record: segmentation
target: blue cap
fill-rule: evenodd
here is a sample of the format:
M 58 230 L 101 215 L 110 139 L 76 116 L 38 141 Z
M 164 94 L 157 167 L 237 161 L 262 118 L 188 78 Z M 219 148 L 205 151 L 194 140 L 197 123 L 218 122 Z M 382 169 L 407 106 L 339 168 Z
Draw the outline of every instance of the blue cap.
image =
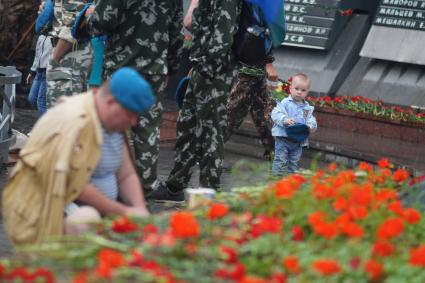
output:
M 299 143 L 304 142 L 307 138 L 309 134 L 309 129 L 307 125 L 299 123 L 286 127 L 287 138 L 292 141 L 295 142 Z
M 113 73 L 109 84 L 111 92 L 114 97 L 118 102 L 121 106 L 130 111 L 136 113 L 140 113 L 148 111 L 152 107 L 156 100 L 153 93 L 152 89 L 149 83 L 137 72 L 133 69 L 128 67 L 124 67 L 119 69 Z

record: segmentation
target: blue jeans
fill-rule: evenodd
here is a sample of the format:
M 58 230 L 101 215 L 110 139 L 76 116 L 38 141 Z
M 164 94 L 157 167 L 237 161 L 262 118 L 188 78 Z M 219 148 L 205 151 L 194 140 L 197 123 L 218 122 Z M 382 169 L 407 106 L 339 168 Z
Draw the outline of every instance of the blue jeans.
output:
M 301 157 L 302 153 L 302 148 L 300 143 L 292 142 L 282 137 L 276 137 L 275 144 L 275 155 L 272 166 L 272 173 L 277 176 L 282 176 L 286 173 L 295 173 L 298 169 L 298 163 Z
M 46 112 L 46 72 L 44 71 L 39 72 L 37 71 L 36 75 L 32 83 L 30 91 L 28 96 L 28 100 L 33 106 L 37 108 L 38 114 L 40 116 L 44 113 Z

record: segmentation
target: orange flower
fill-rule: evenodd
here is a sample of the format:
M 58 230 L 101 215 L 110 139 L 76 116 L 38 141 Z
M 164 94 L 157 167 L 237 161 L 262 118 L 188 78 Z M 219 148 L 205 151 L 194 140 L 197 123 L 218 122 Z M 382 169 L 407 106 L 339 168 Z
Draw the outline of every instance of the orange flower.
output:
M 344 225 L 341 228 L 342 233 L 343 233 L 352 238 L 359 238 L 363 237 L 364 233 L 364 232 L 363 228 L 359 225 L 355 223 L 348 223 Z
M 382 264 L 370 259 L 365 263 L 365 267 L 364 267 L 366 272 L 369 273 L 369 278 L 373 281 L 377 280 L 381 277 L 383 269 L 383 268 Z
M 281 219 L 276 217 L 270 217 L 262 215 L 259 215 L 254 221 L 251 228 L 250 233 L 253 238 L 256 238 L 264 234 L 269 233 L 280 233 L 282 228 L 283 223 Z
M 75 275 L 73 279 L 73 283 L 84 283 L 88 282 L 88 273 L 86 272 L 81 272 L 76 275 Z
M 365 162 L 360 162 L 359 166 L 357 167 L 361 170 L 363 170 L 369 172 L 373 171 L 373 169 L 372 165 L 369 164 Z
M 313 229 L 315 233 L 327 239 L 332 239 L 338 235 L 338 230 L 337 226 L 334 223 L 320 222 L 313 225 Z
M 401 202 L 399 201 L 394 201 L 388 205 L 388 210 L 392 211 L 395 214 L 399 216 L 403 216 L 403 214 L 404 210 Z
M 96 269 L 96 273 L 99 277 L 104 278 L 110 278 L 113 270 L 114 269 L 121 266 L 125 264 L 125 260 L 122 254 L 114 250 L 109 249 L 105 248 L 100 251 L 97 255 L 98 261 L 98 265 Z
M 300 270 L 298 259 L 296 256 L 288 256 L 284 258 L 282 263 L 285 269 L 286 269 L 291 273 L 298 273 Z
M 207 217 L 211 220 L 218 219 L 216 218 L 221 218 L 228 214 L 229 209 L 228 209 L 227 205 L 226 205 L 222 203 L 218 203 L 211 205 L 211 206 L 208 211 L 208 215 Z
M 334 188 L 329 185 L 319 184 L 319 183 L 315 185 L 313 190 L 313 194 L 317 199 L 321 199 L 334 198 L 335 196 L 336 191 L 335 188 Z
M 394 172 L 393 179 L 396 182 L 402 182 L 409 178 L 410 176 L 409 172 L 403 169 L 399 169 Z
M 410 254 L 409 263 L 414 266 L 425 267 L 425 245 L 422 245 L 417 248 L 412 249 L 410 252 Z
M 348 215 L 353 219 L 356 220 L 360 220 L 365 219 L 368 215 L 368 211 L 366 207 L 362 206 L 350 206 L 347 211 Z
M 337 168 L 337 164 L 333 162 L 331 163 L 327 166 L 328 171 L 335 171 Z
M 402 215 L 403 219 L 406 221 L 411 224 L 415 224 L 419 222 L 421 219 L 421 214 L 416 210 L 412 208 L 407 208 L 403 210 Z
M 348 204 L 348 202 L 345 198 L 341 197 L 339 197 L 334 201 L 333 206 L 336 211 L 342 211 L 346 209 Z
M 276 183 L 275 188 L 275 194 L 277 198 L 289 199 L 292 198 L 294 192 L 299 189 L 302 184 L 306 181 L 304 177 L 300 175 L 295 174 L 284 178 Z
M 378 162 L 378 167 L 381 168 L 387 168 L 391 167 L 391 163 L 390 162 L 387 158 L 382 158 L 384 159 L 380 159 Z
M 393 245 L 391 243 L 384 241 L 377 241 L 373 246 L 372 250 L 372 254 L 376 256 L 380 256 L 384 257 L 389 256 L 393 254 L 395 249 Z
M 266 283 L 267 281 L 263 279 L 257 277 L 251 276 L 245 276 L 239 281 L 237 282 L 242 283 Z
M 171 215 L 170 220 L 170 226 L 174 235 L 177 237 L 183 238 L 187 238 L 196 237 L 198 236 L 200 232 L 199 225 L 195 217 L 189 212 L 175 212 Z
M 332 275 L 337 273 L 341 271 L 341 268 L 339 264 L 335 260 L 329 259 L 323 259 L 321 260 L 317 260 L 313 262 L 313 269 L 323 275 Z
M 378 227 L 377 232 L 377 237 L 380 239 L 387 239 L 395 237 L 399 235 L 403 232 L 404 228 L 404 224 L 402 219 L 398 218 L 390 218 L 385 221 Z

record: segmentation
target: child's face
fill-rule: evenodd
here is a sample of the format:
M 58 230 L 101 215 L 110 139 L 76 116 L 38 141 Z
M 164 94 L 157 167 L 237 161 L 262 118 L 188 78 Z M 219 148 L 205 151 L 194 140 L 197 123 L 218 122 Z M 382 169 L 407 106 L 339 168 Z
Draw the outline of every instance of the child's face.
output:
M 306 80 L 298 77 L 294 77 L 290 87 L 290 91 L 292 98 L 296 101 L 303 101 L 306 97 L 308 94 L 310 88 L 310 84 L 309 80 Z

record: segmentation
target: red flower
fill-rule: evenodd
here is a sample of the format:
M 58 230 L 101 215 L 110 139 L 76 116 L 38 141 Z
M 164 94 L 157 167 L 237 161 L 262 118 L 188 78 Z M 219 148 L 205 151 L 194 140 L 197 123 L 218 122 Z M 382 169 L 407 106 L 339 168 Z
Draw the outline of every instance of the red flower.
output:
M 288 256 L 284 258 L 282 263 L 285 269 L 289 271 L 291 273 L 298 273 L 300 270 L 298 259 L 296 256 Z
M 211 205 L 211 206 L 208 211 L 208 218 L 211 220 L 213 220 L 217 218 L 221 218 L 228 214 L 229 209 L 228 209 L 227 205 L 226 205 L 222 203 L 218 203 Z
M 341 268 L 339 264 L 335 260 L 329 259 L 324 259 L 320 260 L 317 260 L 313 262 L 313 269 L 321 274 L 326 276 L 335 274 L 341 271 Z
M 151 224 L 147 224 L 147 225 L 143 227 L 143 234 L 154 234 L 158 233 L 159 229 L 155 225 Z
M 387 168 L 391 167 L 391 164 L 387 158 L 382 158 L 384 159 L 380 159 L 378 162 L 378 167 L 381 168 Z
M 373 255 L 378 256 L 386 257 L 391 255 L 393 254 L 395 249 L 393 245 L 391 243 L 384 241 L 378 241 L 373 245 L 372 252 Z
M 5 267 L 4 266 L 0 264 L 0 278 L 2 278 L 5 271 Z
M 195 217 L 189 212 L 174 212 L 171 216 L 170 221 L 170 225 L 173 233 L 176 237 L 185 238 L 197 237 L 199 235 L 200 231 L 199 225 Z
M 357 167 L 361 170 L 363 170 L 369 172 L 373 171 L 373 169 L 372 165 L 369 164 L 365 162 L 360 162 L 359 166 Z
M 276 217 L 269 217 L 261 215 L 255 219 L 253 224 L 251 228 L 250 235 L 251 233 L 252 237 L 256 238 L 266 233 L 280 233 L 282 228 L 282 220 Z
M 341 16 L 349 16 L 353 14 L 353 10 L 351 9 L 347 9 L 345 10 L 341 10 L 340 12 Z
M 373 260 L 368 260 L 365 264 L 365 270 L 368 274 L 369 272 L 369 276 L 372 281 L 378 280 L 381 276 L 383 269 L 383 265 Z
M 393 179 L 396 182 L 402 182 L 409 178 L 410 176 L 409 172 L 403 169 L 399 169 L 394 172 Z
M 221 246 L 220 249 L 220 251 L 226 255 L 226 259 L 225 260 L 226 263 L 237 263 L 238 261 L 238 256 L 237 251 L 232 248 L 225 246 Z
M 215 273 L 215 276 L 220 278 L 233 280 L 236 281 L 241 280 L 245 275 L 245 266 L 240 263 L 236 263 L 231 269 L 227 268 L 222 268 L 218 269 Z
M 416 266 L 425 267 L 425 245 L 422 245 L 417 248 L 415 248 L 410 251 L 410 255 L 409 262 L 410 264 Z
M 34 281 L 37 281 L 37 278 L 43 278 L 45 283 L 53 283 L 55 282 L 55 278 L 53 274 L 50 270 L 46 269 L 47 268 L 40 267 L 33 273 L 34 279 Z
M 119 233 L 130 233 L 136 231 L 138 228 L 137 224 L 136 224 L 130 220 L 129 219 L 127 216 L 122 216 L 124 217 L 121 217 L 112 222 L 112 226 L 111 228 L 114 232 Z
M 284 274 L 280 273 L 276 273 L 272 274 L 268 279 L 267 282 L 274 283 L 285 283 L 286 281 L 286 276 Z
M 292 240 L 295 241 L 302 241 L 304 238 L 304 233 L 301 227 L 299 226 L 294 226 L 292 229 Z
M 399 218 L 390 218 L 382 223 L 378 228 L 377 233 L 377 237 L 380 239 L 387 239 L 395 237 L 399 235 L 403 232 L 404 228 L 403 220 Z
M 351 259 L 350 262 L 350 266 L 353 270 L 357 270 L 361 262 L 361 258 L 359 257 L 355 257 Z
M 327 239 L 332 239 L 338 235 L 338 230 L 337 226 L 333 223 L 321 222 L 317 222 L 319 223 L 313 224 L 313 229 L 315 233 Z
M 421 214 L 416 210 L 412 208 L 407 208 L 403 210 L 402 215 L 403 219 L 406 221 L 411 224 L 415 224 L 419 222 L 421 219 Z

